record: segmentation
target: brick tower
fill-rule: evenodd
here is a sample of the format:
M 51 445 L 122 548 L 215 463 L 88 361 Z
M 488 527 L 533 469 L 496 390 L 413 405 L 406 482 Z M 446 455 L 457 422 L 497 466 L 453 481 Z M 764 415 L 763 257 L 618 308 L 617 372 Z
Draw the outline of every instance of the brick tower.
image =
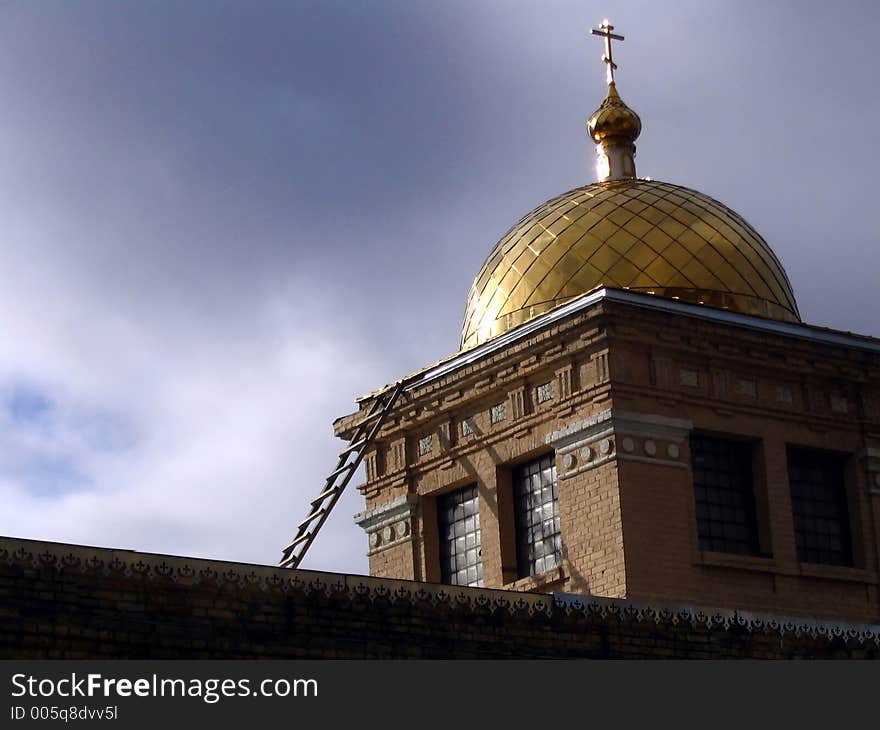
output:
M 404 379 L 404 391 L 364 454 L 366 509 L 355 518 L 366 533 L 372 575 L 538 592 L 577 593 L 873 621 L 880 618 L 877 578 L 880 492 L 880 340 L 802 324 L 793 292 L 781 263 L 761 236 L 743 218 L 716 200 L 686 187 L 636 177 L 635 146 L 642 122 L 617 93 L 610 41 L 622 39 L 607 22 L 593 32 L 606 40 L 607 96 L 586 124 L 597 151 L 598 182 L 561 194 L 520 219 L 492 250 L 470 289 L 459 352 Z M 359 398 L 359 409 L 335 422 L 336 434 L 349 440 L 384 390 Z

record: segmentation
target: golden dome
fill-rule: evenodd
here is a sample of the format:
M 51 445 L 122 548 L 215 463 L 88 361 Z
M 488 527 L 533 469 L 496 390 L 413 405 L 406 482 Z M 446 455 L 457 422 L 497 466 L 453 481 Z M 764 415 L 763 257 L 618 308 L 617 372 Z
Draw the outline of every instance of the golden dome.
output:
M 567 192 L 535 209 L 514 226 L 494 248 L 476 278 L 470 292 L 462 332 L 462 348 L 478 344 L 592 290 L 604 286 L 658 295 L 783 321 L 801 321 L 793 293 L 783 267 L 761 236 L 735 212 L 713 199 L 694 190 L 658 181 L 630 179 L 596 183 Z
M 613 81 L 608 84 L 607 94 L 600 107 L 588 118 L 587 129 L 590 136 L 597 143 L 619 139 L 623 141 L 633 142 L 639 136 L 641 129 L 641 121 L 638 115 L 624 103 L 617 91 Z

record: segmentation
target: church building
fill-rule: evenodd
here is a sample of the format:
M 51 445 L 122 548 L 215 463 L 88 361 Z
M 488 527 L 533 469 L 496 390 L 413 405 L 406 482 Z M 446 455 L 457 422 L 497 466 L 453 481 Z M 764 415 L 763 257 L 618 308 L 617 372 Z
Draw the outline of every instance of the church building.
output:
M 0 658 L 100 658 L 880 658 L 880 340 L 803 323 L 784 266 L 758 232 L 726 205 L 691 188 L 636 176 L 636 143 L 643 122 L 618 94 L 611 43 L 622 39 L 606 21 L 595 33 L 604 39 L 608 93 L 586 125 L 596 151 L 598 181 L 561 194 L 524 215 L 488 253 L 467 298 L 459 348 L 453 355 L 359 399 L 356 410 L 334 422 L 335 433 L 348 442 L 275 567 L 0 537 Z M 300 561 L 362 463 L 364 509 L 356 517 L 369 556 L 370 576 L 302 570 Z
M 586 125 L 597 152 L 597 182 L 564 193 L 526 213 L 491 250 L 468 295 L 459 352 L 400 381 L 402 392 L 366 452 L 365 510 L 355 518 L 365 531 L 372 576 L 524 591 L 670 601 L 871 621 L 880 619 L 877 578 L 880 492 L 880 340 L 804 324 L 783 265 L 757 231 L 728 206 L 691 188 L 636 176 L 635 152 L 642 121 L 617 92 L 611 43 L 616 37 L 607 21 L 596 31 L 606 44 L 607 94 Z M 389 387 L 359 399 L 359 409 L 335 423 L 336 434 L 348 440 Z

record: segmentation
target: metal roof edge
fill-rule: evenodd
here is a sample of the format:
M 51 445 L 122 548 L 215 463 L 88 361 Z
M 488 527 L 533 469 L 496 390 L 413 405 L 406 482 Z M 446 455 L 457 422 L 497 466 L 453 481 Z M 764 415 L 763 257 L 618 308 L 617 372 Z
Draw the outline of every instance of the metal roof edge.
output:
M 588 309 L 600 301 L 605 300 L 707 320 L 824 344 L 841 346 L 880 354 L 880 339 L 840 331 L 819 329 L 814 326 L 801 323 L 784 322 L 642 293 L 603 287 L 580 297 L 477 346 L 441 361 L 437 364 L 403 378 L 406 383 L 405 390 L 411 391 L 478 361 L 545 328 L 578 312 Z

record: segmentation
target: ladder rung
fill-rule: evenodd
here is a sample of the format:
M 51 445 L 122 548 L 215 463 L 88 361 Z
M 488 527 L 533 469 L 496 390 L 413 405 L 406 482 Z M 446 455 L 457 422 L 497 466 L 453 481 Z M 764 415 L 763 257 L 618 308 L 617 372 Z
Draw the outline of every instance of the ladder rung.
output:
M 308 517 L 298 524 L 298 529 L 300 529 L 304 526 L 308 524 L 321 515 L 325 510 L 322 508 L 320 508 L 311 513 Z
M 370 414 L 360 422 L 359 426 L 365 425 L 379 418 L 383 415 L 384 408 L 380 409 L 377 409 L 374 413 Z
M 338 468 L 329 475 L 327 479 L 328 483 L 337 476 L 347 470 L 349 470 L 354 466 L 354 462 L 352 462 Z
M 340 456 L 347 454 L 358 449 L 362 446 L 367 443 L 368 439 L 366 437 L 352 443 L 341 452 L 340 451 Z
M 309 503 L 313 506 L 322 501 L 327 497 L 333 493 L 340 491 L 340 487 L 338 485 L 334 485 L 329 487 L 322 492 Z
M 310 534 L 307 533 L 297 538 L 293 541 L 292 542 L 289 547 L 294 547 L 301 542 L 309 538 Z
M 282 552 L 285 553 L 292 550 L 296 545 L 305 540 L 309 538 L 310 533 L 306 533 L 300 536 L 299 536 L 283 548 Z

